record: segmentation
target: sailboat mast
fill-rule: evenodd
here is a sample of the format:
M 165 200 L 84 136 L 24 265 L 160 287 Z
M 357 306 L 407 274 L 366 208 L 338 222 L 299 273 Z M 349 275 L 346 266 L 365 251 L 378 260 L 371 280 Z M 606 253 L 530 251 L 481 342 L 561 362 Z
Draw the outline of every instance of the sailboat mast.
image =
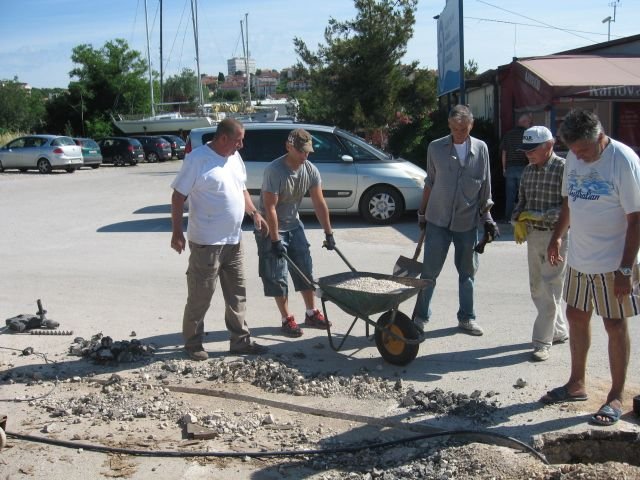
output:
M 159 0 L 160 16 L 160 103 L 163 103 L 163 0 Z
M 147 0 L 145 0 L 144 7 L 145 5 L 145 22 L 146 32 L 147 52 L 148 68 L 149 84 L 150 90 L 151 108 L 151 112 L 152 116 L 155 116 L 154 96 L 153 91 L 152 73 L 151 66 L 151 62 L 149 40 L 148 20 L 147 7 Z
M 248 17 L 248 13 L 245 13 L 245 23 L 246 45 L 246 60 L 247 70 L 248 92 L 248 102 L 251 107 L 251 83 L 250 74 L 249 61 L 250 57 L 249 48 L 249 42 L 248 44 L 249 38 Z
M 201 77 L 200 72 L 199 55 L 198 32 L 197 9 L 197 0 L 191 0 L 192 19 L 193 25 L 195 48 L 196 59 L 197 77 L 197 83 L 199 103 L 201 109 L 203 108 L 204 102 L 202 91 Z

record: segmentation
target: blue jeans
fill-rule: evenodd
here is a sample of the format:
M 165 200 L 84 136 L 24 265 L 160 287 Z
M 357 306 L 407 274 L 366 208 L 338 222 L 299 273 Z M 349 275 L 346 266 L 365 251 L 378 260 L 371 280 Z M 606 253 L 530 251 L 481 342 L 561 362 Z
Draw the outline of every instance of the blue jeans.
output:
M 433 280 L 432 284 L 423 290 L 418 296 L 413 317 L 422 320 L 429 320 L 431 313 L 430 304 L 435 288 L 436 281 L 442 269 L 448 253 L 449 246 L 453 241 L 455 252 L 454 261 L 458 273 L 459 293 L 459 309 L 456 315 L 459 321 L 475 319 L 474 306 L 474 279 L 478 266 L 478 255 L 474 250 L 477 240 L 477 227 L 465 232 L 454 232 L 448 229 L 427 222 L 425 239 L 423 265 L 421 278 Z
M 505 176 L 505 222 L 510 222 L 516 203 L 519 191 L 520 181 L 525 166 L 512 166 L 507 168 Z
M 290 271 L 295 291 L 311 290 L 312 286 L 306 283 L 287 263 L 286 259 L 278 257 L 271 251 L 271 240 L 269 236 L 264 236 L 262 231 L 254 231 L 259 257 L 259 274 L 263 283 L 264 295 L 268 297 L 288 297 L 288 276 L 286 272 Z M 310 253 L 309 244 L 304 231 L 303 224 L 290 231 L 280 231 L 279 235 L 289 257 L 308 279 L 312 279 L 312 259 Z

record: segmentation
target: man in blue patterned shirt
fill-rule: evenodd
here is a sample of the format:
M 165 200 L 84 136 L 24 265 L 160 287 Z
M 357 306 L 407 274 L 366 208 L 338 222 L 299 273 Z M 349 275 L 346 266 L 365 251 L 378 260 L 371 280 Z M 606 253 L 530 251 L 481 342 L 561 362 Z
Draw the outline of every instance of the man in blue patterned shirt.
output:
M 561 194 L 565 160 L 554 153 L 553 149 L 555 141 L 551 132 L 545 126 L 534 126 L 524 132 L 520 150 L 524 152 L 529 162 L 522 174 L 518 196 L 519 200 L 511 218 L 515 223 L 523 212 L 527 218 L 527 243 L 529 278 L 531 296 L 537 310 L 537 314 L 533 329 L 532 340 L 534 350 L 531 358 L 536 361 L 548 360 L 552 343 L 564 343 L 569 337 L 561 303 L 563 281 L 567 264 L 551 265 L 547 258 L 547 248 L 557 221 L 562 202 Z M 567 244 L 566 233 L 562 243 L 562 256 L 566 255 Z

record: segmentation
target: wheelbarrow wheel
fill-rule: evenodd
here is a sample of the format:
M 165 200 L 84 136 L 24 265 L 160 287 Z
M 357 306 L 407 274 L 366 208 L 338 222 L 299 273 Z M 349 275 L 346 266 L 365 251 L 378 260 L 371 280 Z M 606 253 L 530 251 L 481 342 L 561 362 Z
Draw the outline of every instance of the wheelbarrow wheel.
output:
M 401 312 L 398 311 L 395 316 L 395 321 L 391 325 L 392 311 L 388 311 L 378 319 L 375 334 L 376 345 L 382 357 L 388 362 L 395 365 L 406 365 L 415 359 L 418 353 L 419 348 L 419 344 L 409 344 L 388 334 L 391 332 L 399 337 L 414 340 L 419 339 L 419 332 L 409 317 Z

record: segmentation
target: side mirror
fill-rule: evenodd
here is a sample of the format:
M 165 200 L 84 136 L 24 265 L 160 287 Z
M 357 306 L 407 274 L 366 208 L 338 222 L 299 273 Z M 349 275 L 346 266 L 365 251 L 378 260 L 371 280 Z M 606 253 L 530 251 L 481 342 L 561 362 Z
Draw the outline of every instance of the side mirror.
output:
M 353 157 L 345 154 L 341 156 L 341 160 L 344 162 L 353 162 Z

